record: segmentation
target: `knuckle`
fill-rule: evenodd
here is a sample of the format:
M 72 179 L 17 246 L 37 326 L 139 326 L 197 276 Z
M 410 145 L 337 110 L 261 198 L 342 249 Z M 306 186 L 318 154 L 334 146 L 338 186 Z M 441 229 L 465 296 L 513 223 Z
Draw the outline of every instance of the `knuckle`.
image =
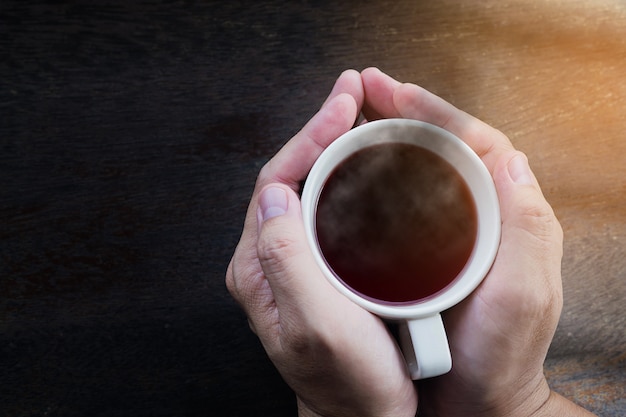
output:
M 258 292 L 259 282 L 262 279 L 259 264 L 246 259 L 238 247 L 230 261 L 225 278 L 225 283 L 228 291 L 235 301 L 236 301 L 244 308 L 246 304 Z
M 301 243 L 296 240 L 289 232 L 283 230 L 280 235 L 276 233 L 264 233 L 260 235 L 257 245 L 257 255 L 264 268 L 274 273 L 278 273 L 285 272 L 289 266 L 289 260 L 301 253 L 303 249 Z
M 233 260 L 231 259 L 230 263 L 229 263 L 225 278 L 225 281 L 226 287 L 229 293 L 234 297 L 235 295 L 236 288 L 234 275 L 233 270 Z
M 560 275 L 560 266 L 550 262 L 544 262 L 543 264 L 537 265 L 535 271 L 530 272 L 536 274 L 535 285 L 526 285 L 517 295 L 519 300 L 521 297 L 522 302 L 517 304 L 519 309 L 521 309 L 519 316 L 528 318 L 529 322 L 543 323 L 547 325 L 555 325 L 561 312 L 563 303 L 563 299 Z
M 272 161 L 271 159 L 263 165 L 259 172 L 257 179 L 257 183 L 263 183 L 263 181 L 271 176 L 272 168 Z
M 227 289 L 231 295 L 236 300 L 240 300 L 240 282 L 241 278 L 240 263 L 241 265 L 240 259 L 239 248 L 237 248 L 234 254 L 229 263 L 226 274 L 225 282 Z
M 539 242 L 539 246 L 543 248 L 559 249 L 562 245 L 563 233 L 561 226 L 553 210 L 546 200 L 536 202 L 524 202 L 520 207 L 523 228 L 528 232 Z
M 260 190 L 266 185 L 271 182 L 281 182 L 278 173 L 280 171 L 280 167 L 276 156 L 267 161 L 260 169 L 256 180 L 255 189 Z
M 551 339 L 554 331 L 558 323 L 562 307 L 562 299 L 561 292 L 556 290 L 553 288 L 546 288 L 542 293 L 542 295 L 536 298 L 535 308 L 533 318 L 535 323 L 534 340 L 547 340 Z
M 562 292 L 557 288 L 553 285 L 546 285 L 546 288 L 540 293 L 541 295 L 537 298 L 536 305 L 536 309 L 539 315 L 543 317 L 552 317 L 556 313 L 560 314 L 562 303 Z
M 533 286 L 517 287 L 514 292 L 508 293 L 502 297 L 501 306 L 509 317 L 516 322 L 525 322 L 525 331 L 520 331 L 517 337 L 521 338 L 521 340 L 528 340 L 532 339 L 537 340 L 550 338 L 558 322 L 562 307 L 562 298 L 561 291 L 551 285 L 541 287 Z

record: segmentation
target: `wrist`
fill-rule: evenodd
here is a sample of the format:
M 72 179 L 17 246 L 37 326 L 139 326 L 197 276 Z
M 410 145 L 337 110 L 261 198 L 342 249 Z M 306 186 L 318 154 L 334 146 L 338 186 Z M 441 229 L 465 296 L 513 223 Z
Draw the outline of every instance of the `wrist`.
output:
M 552 393 L 545 378 L 541 372 L 533 381 L 532 379 L 522 386 L 512 390 L 505 390 L 499 395 L 499 400 L 488 406 L 485 413 L 480 415 L 487 417 L 500 417 L 504 416 L 511 417 L 538 417 L 549 416 L 554 417 L 554 414 L 543 414 L 543 410 L 550 402 Z
M 565 398 L 550 389 L 545 378 L 539 387 L 529 394 L 525 395 L 523 400 L 502 401 L 479 405 L 475 404 L 466 403 L 461 407 L 453 407 L 453 410 L 446 407 L 437 407 L 433 408 L 423 407 L 429 403 L 422 400 L 418 416 L 429 417 L 473 416 L 488 417 L 553 417 L 557 416 L 578 417 L 595 417 L 596 415 L 588 411 Z
M 419 384 L 418 389 L 420 396 L 420 402 L 419 417 L 464 417 L 468 416 L 477 417 L 535 417 L 535 413 L 543 407 L 550 397 L 550 389 L 542 373 L 538 373 L 535 377 L 530 378 L 522 384 L 518 379 L 517 383 L 502 383 L 502 381 L 488 380 L 459 385 L 454 384 L 450 385 L 445 379 Z
M 508 390 L 503 390 L 496 401 L 485 403 L 481 414 L 475 414 L 487 417 L 539 417 L 544 415 L 542 414 L 535 415 L 540 410 L 548 403 L 551 395 L 551 391 L 543 375 L 538 382 L 525 384 L 526 386 L 519 388 L 514 391 Z
M 548 398 L 535 413 L 531 414 L 530 417 L 550 417 L 557 416 L 580 417 L 591 417 L 595 415 L 558 394 L 553 391 L 551 391 Z
M 387 416 L 392 417 L 415 417 L 417 413 L 414 406 L 412 410 L 401 408 L 403 409 L 392 410 L 388 412 L 382 412 L 374 408 L 362 407 L 349 407 L 345 406 L 340 409 L 336 409 L 328 411 L 326 410 L 318 412 L 310 407 L 297 396 L 297 403 L 298 417 L 341 417 L 368 416 L 383 417 Z

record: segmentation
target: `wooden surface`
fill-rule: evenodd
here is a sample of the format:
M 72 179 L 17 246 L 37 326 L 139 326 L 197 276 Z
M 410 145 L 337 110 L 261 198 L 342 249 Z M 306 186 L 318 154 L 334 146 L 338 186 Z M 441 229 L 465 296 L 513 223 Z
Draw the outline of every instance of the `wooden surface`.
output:
M 603 416 L 626 415 L 626 327 L 624 309 L 626 294 L 626 75 L 626 4 L 622 1 L 485 1 L 201 2 L 174 1 L 42 2 L 4 0 L 0 4 L 0 389 L 0 416 L 207 416 L 283 416 L 294 415 L 294 401 L 226 291 L 222 278 L 237 239 L 257 169 L 313 114 L 341 70 L 377 66 L 401 80 L 418 83 L 505 132 L 527 154 L 565 230 L 564 282 L 565 308 L 547 362 L 547 375 L 554 389 Z

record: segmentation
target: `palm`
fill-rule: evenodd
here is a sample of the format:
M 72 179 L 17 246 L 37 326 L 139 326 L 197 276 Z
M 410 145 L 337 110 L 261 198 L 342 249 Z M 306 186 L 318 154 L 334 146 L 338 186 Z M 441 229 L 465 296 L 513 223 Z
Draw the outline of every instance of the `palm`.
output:
M 347 411 L 362 416 L 405 415 L 407 408 L 412 415 L 416 401 L 416 392 L 410 379 L 402 356 L 384 324 L 376 317 L 339 295 L 328 312 L 331 316 L 326 322 L 329 326 L 320 331 L 327 333 L 319 339 L 325 343 L 316 346 L 317 351 L 304 356 L 315 360 L 309 364 L 318 373 L 320 378 L 333 382 L 328 384 L 310 385 L 310 374 L 303 378 L 301 371 L 308 368 L 307 363 L 297 369 L 292 374 L 284 376 L 297 393 L 301 401 L 320 415 L 342 415 Z M 350 410 L 342 410 L 342 405 L 348 402 L 353 405 Z M 330 400 L 320 405 L 319 398 L 326 398 Z

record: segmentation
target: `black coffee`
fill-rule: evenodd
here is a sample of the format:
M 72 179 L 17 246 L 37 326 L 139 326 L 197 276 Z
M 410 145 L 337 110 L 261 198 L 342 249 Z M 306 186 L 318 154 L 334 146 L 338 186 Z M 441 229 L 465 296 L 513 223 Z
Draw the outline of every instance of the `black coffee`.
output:
M 475 204 L 466 182 L 449 163 L 431 151 L 411 144 L 389 143 L 370 146 L 358 151 L 343 162 L 331 173 L 321 192 L 316 215 L 317 236 L 322 254 L 331 269 L 352 290 L 366 297 L 389 303 L 415 302 L 430 297 L 450 284 L 464 267 L 473 249 L 477 231 L 477 217 Z

